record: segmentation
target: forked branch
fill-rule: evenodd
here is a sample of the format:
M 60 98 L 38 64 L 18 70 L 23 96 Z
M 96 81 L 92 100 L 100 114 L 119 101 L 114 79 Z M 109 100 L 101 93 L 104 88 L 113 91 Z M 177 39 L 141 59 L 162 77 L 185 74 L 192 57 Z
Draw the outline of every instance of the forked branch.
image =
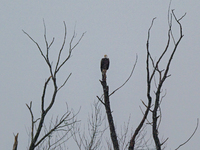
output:
M 14 135 L 15 137 L 13 146 L 13 150 L 17 150 L 18 144 L 18 137 L 19 133 L 15 134 L 17 135 Z
M 151 89 L 152 79 L 155 78 L 156 72 L 158 75 L 158 82 L 155 86 L 156 88 L 155 93 L 155 97 L 154 108 L 152 112 L 152 121 L 153 119 L 152 128 L 152 132 L 155 145 L 157 150 L 161 150 L 161 145 L 162 147 L 163 143 L 161 143 L 159 138 L 158 135 L 158 129 L 161 120 L 158 123 L 158 119 L 162 119 L 161 118 L 158 114 L 161 108 L 160 105 L 162 100 L 162 96 L 160 95 L 162 91 L 162 88 L 163 84 L 165 81 L 170 75 L 168 75 L 169 69 L 173 58 L 178 46 L 180 42 L 183 37 L 182 28 L 180 21 L 185 15 L 185 14 L 179 19 L 177 19 L 176 14 L 175 16 L 173 9 L 172 12 L 170 15 L 167 16 L 171 16 L 168 21 L 169 28 L 168 29 L 168 36 L 167 43 L 164 50 L 157 61 L 155 62 L 151 57 L 150 51 L 149 48 L 149 43 L 150 31 L 153 24 L 153 20 L 148 32 L 147 45 L 147 58 L 146 63 L 147 67 L 147 95 L 148 101 L 151 101 L 152 98 L 151 93 Z M 169 50 L 171 41 L 171 37 L 172 37 L 174 42 L 174 46 L 171 53 L 167 63 L 165 69 L 161 69 L 160 70 L 159 65 L 161 61 Z M 172 32 L 172 16 L 176 21 L 176 22 L 179 26 L 179 37 L 176 43 Z M 150 73 L 149 60 L 150 59 L 152 63 L 153 69 L 152 73 Z
M 50 109 L 52 108 L 55 102 L 58 92 L 66 83 L 71 75 L 71 72 L 69 75 L 61 85 L 58 89 L 57 78 L 57 74 L 64 65 L 68 60 L 71 57 L 72 51 L 79 43 L 83 37 L 85 33 L 83 33 L 81 37 L 79 39 L 75 44 L 76 45 L 72 46 L 73 43 L 72 43 L 75 37 L 75 32 L 74 30 L 74 34 L 71 39 L 69 45 L 69 52 L 68 56 L 64 58 L 64 59 L 60 64 L 62 52 L 63 52 L 65 44 L 66 44 L 67 36 L 67 30 L 65 22 L 64 23 L 64 36 L 62 45 L 59 51 L 55 65 L 55 66 L 50 62 L 49 53 L 49 51 L 53 43 L 55 38 L 54 37 L 50 43 L 47 41 L 46 28 L 45 22 L 43 20 L 44 28 L 44 38 L 46 46 L 46 53 L 45 55 L 38 43 L 27 33 L 23 30 L 23 31 L 36 45 L 49 68 L 50 76 L 45 82 L 44 84 L 43 91 L 41 99 L 41 117 L 40 115 L 38 126 L 35 125 L 35 122 L 34 117 L 31 107 L 32 109 L 32 103 L 31 101 L 30 106 L 27 105 L 31 115 L 31 122 L 32 126 L 31 133 L 31 143 L 29 149 L 29 150 L 33 150 L 38 146 L 48 137 L 54 132 L 57 132 L 58 129 L 61 130 L 68 125 L 63 125 L 65 121 L 66 121 L 70 114 L 69 112 L 63 116 L 59 122 L 48 132 L 46 134 L 41 137 L 41 134 L 42 128 L 43 130 L 44 122 L 45 118 Z M 50 102 L 45 108 L 45 98 L 47 89 L 50 81 L 52 82 L 53 86 L 53 92 L 50 101 Z M 36 130 L 34 134 L 34 129 Z M 41 138 L 40 137 L 40 141 L 39 138 L 40 136 Z

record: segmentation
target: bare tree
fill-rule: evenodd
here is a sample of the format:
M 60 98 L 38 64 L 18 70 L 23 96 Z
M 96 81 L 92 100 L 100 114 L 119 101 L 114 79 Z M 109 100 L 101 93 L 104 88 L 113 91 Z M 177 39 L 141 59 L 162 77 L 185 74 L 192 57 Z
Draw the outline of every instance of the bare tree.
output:
M 168 38 L 166 46 L 163 52 L 156 62 L 154 61 L 151 55 L 149 48 L 150 31 L 153 24 L 154 18 L 148 32 L 148 37 L 146 47 L 147 45 L 147 57 L 146 61 L 147 77 L 147 89 L 148 87 L 147 93 L 147 97 L 149 102 L 153 101 L 152 100 L 151 89 L 153 77 L 154 79 L 157 73 L 158 75 L 158 82 L 156 85 L 154 107 L 152 111 L 152 133 L 153 137 L 156 147 L 157 150 L 161 150 L 161 146 L 167 141 L 165 139 L 162 143 L 160 140 L 158 136 L 158 130 L 160 122 L 158 121 L 159 117 L 161 120 L 161 115 L 160 106 L 162 101 L 162 97 L 161 95 L 162 91 L 162 87 L 166 79 L 170 76 L 168 72 L 173 58 L 178 46 L 180 42 L 183 37 L 182 28 L 182 26 L 180 22 L 181 20 L 185 15 L 185 14 L 179 19 L 177 19 L 176 14 L 175 16 L 173 9 L 170 14 L 169 21 Z M 171 54 L 167 63 L 165 69 L 160 69 L 159 66 L 160 63 L 163 58 L 164 55 L 169 51 L 169 47 L 171 42 L 171 38 L 173 38 L 173 46 Z M 172 19 L 174 18 L 176 22 L 179 26 L 179 37 L 176 42 L 176 39 L 175 41 L 172 31 Z M 152 73 L 150 73 L 150 69 L 149 64 L 150 66 L 150 60 L 153 68 Z
M 50 49 L 53 43 L 55 38 L 54 37 L 50 43 L 47 40 L 45 22 L 44 25 L 44 37 L 46 46 L 46 50 L 44 52 L 39 45 L 27 32 L 23 31 L 37 47 L 40 53 L 48 67 L 50 75 L 47 79 L 44 84 L 43 91 L 41 99 L 41 113 L 40 117 L 36 119 L 32 110 L 32 102 L 30 102 L 29 106 L 27 103 L 26 105 L 31 115 L 31 141 L 29 146 L 29 150 L 33 150 L 36 148 L 42 146 L 40 145 L 44 143 L 44 141 L 48 140 L 48 144 L 47 149 L 49 149 L 53 147 L 59 147 L 61 143 L 66 140 L 63 138 L 67 136 L 65 134 L 55 139 L 54 143 L 50 143 L 51 140 L 54 133 L 58 133 L 60 131 L 64 131 L 62 132 L 68 133 L 69 131 L 68 127 L 76 122 L 73 119 L 75 115 L 70 111 L 67 109 L 66 113 L 64 113 L 61 117 L 57 117 L 56 120 L 49 125 L 49 129 L 44 128 L 48 126 L 44 124 L 45 119 L 48 113 L 51 109 L 56 101 L 56 97 L 59 91 L 65 85 L 72 73 L 69 74 L 67 78 L 63 81 L 62 85 L 58 85 L 57 80 L 57 75 L 60 71 L 61 69 L 66 63 L 70 58 L 73 50 L 74 50 L 79 43 L 83 37 L 85 33 L 83 33 L 79 39 L 74 44 L 74 40 L 76 36 L 76 35 L 75 31 L 69 43 L 68 55 L 63 59 L 65 60 L 61 60 L 61 56 L 63 51 L 66 44 L 67 34 L 67 30 L 65 22 L 64 23 L 64 36 L 62 45 L 58 52 L 58 54 L 57 59 L 54 67 L 52 63 L 51 62 L 52 60 L 50 59 L 49 54 Z M 50 82 L 52 82 L 53 86 L 53 92 L 51 98 L 50 103 L 45 106 L 45 97 L 47 93 L 46 92 Z M 41 134 L 44 133 L 43 135 Z
M 102 149 L 103 134 L 107 128 L 106 126 L 102 127 L 105 119 L 105 116 L 102 115 L 101 106 L 99 102 L 97 101 L 98 102 L 94 102 L 92 106 L 92 112 L 88 117 L 88 119 L 87 130 L 83 130 L 83 133 L 81 130 L 81 123 L 77 123 L 73 125 L 73 127 L 71 131 L 71 133 L 75 142 L 79 149 L 79 150 L 83 149 L 88 150 L 95 150 Z
M 165 81 L 170 75 L 168 74 L 171 63 L 174 55 L 180 42 L 183 37 L 182 28 L 182 26 L 180 22 L 181 20 L 186 14 L 185 14 L 178 19 L 177 18 L 174 12 L 174 10 L 172 10 L 168 18 L 169 27 L 168 32 L 168 38 L 167 43 L 164 50 L 156 62 L 152 57 L 151 55 L 149 46 L 150 40 L 150 32 L 153 25 L 154 21 L 157 18 L 153 18 L 151 25 L 148 31 L 148 36 L 146 45 L 147 53 L 146 63 L 147 79 L 147 96 L 148 102 L 147 106 L 142 100 L 142 102 L 146 108 L 146 110 L 140 123 L 136 129 L 135 132 L 132 137 L 131 142 L 130 140 L 129 150 L 133 150 L 134 149 L 135 141 L 136 137 L 143 126 L 146 119 L 150 111 L 152 112 L 152 133 L 155 145 L 157 150 L 161 150 L 161 146 L 167 141 L 167 139 L 163 142 L 161 143 L 159 138 L 158 135 L 158 129 L 160 124 L 161 118 L 161 107 L 160 107 L 162 100 L 165 95 L 161 96 L 162 91 L 162 87 Z M 171 41 L 171 37 L 173 40 L 173 46 L 171 54 L 164 70 L 159 68 L 160 63 L 163 58 L 163 57 L 169 50 L 170 44 L 172 43 Z M 174 19 L 179 26 L 179 37 L 176 41 L 173 35 L 172 28 L 172 19 Z M 151 111 L 152 97 L 151 93 L 152 89 L 152 83 L 154 80 L 156 85 L 155 96 L 154 107 Z M 152 64 L 152 71 L 150 71 L 150 64 Z M 158 75 L 158 79 L 156 79 L 156 75 Z M 160 121 L 157 120 L 160 118 Z M 158 81 L 158 83 L 155 82 Z
M 58 86 L 57 77 L 63 67 L 70 58 L 73 51 L 82 39 L 85 33 L 82 34 L 78 40 L 74 43 L 76 35 L 75 30 L 72 37 L 69 42 L 68 55 L 62 59 L 61 58 L 67 39 L 67 29 L 64 21 L 64 37 L 60 50 L 59 48 L 55 66 L 53 64 L 49 54 L 50 49 L 54 42 L 55 37 L 49 43 L 47 39 L 45 22 L 44 24 L 44 36 L 46 47 L 43 51 L 40 46 L 27 32 L 23 31 L 36 46 L 48 67 L 49 71 L 49 75 L 45 81 L 41 98 L 41 107 L 40 109 L 41 113 L 39 117 L 35 117 L 32 107 L 32 101 L 26 105 L 30 113 L 31 117 L 30 144 L 28 148 L 30 150 L 40 149 L 47 150 L 66 149 L 65 142 L 72 136 L 79 149 L 93 150 L 102 149 L 102 141 L 104 132 L 108 128 L 104 127 L 103 130 L 101 127 L 104 121 L 104 117 L 102 117 L 100 102 L 102 103 L 105 108 L 109 129 L 111 142 L 107 141 L 108 149 L 112 149 L 116 150 L 123 149 L 127 149 L 132 150 L 142 148 L 149 148 L 148 141 L 150 140 L 145 140 L 146 133 L 145 128 L 145 124 L 146 120 L 152 127 L 152 141 L 154 142 L 156 150 L 161 150 L 168 139 L 162 140 L 159 136 L 159 128 L 162 116 L 161 109 L 161 104 L 166 93 L 163 94 L 163 85 L 167 78 L 170 77 L 169 70 L 173 59 L 179 45 L 183 37 L 183 31 L 181 21 L 186 14 L 183 15 L 179 18 L 177 18 L 173 10 L 168 13 L 168 23 L 167 42 L 165 47 L 158 59 L 159 60 L 153 60 L 149 45 L 150 43 L 150 33 L 156 18 L 153 18 L 150 27 L 149 26 L 146 47 L 146 53 L 147 91 L 147 105 L 142 100 L 142 103 L 145 107 L 142 118 L 134 132 L 129 130 L 129 120 L 127 124 L 124 125 L 124 129 L 120 136 L 117 134 L 112 113 L 110 102 L 110 97 L 127 83 L 133 74 L 137 61 L 137 57 L 129 76 L 125 82 L 111 93 L 109 93 L 109 87 L 106 80 L 106 72 L 104 72 L 100 81 L 103 91 L 101 98 L 97 96 L 99 101 L 94 103 L 94 110 L 89 117 L 88 124 L 88 130 L 87 134 L 81 132 L 81 124 L 77 123 L 76 114 L 75 114 L 67 108 L 66 112 L 61 117 L 57 116 L 55 119 L 52 117 L 49 124 L 45 124 L 46 117 L 47 115 L 54 105 L 56 101 L 56 97 L 58 93 L 65 85 L 72 74 L 71 72 L 62 83 L 62 84 Z M 172 28 L 173 20 L 179 26 L 178 38 L 176 39 L 173 34 Z M 50 82 L 53 87 L 53 92 L 49 103 L 46 102 L 47 89 L 50 87 Z M 169 52 L 169 57 L 163 69 L 160 70 L 161 62 L 167 54 Z M 178 149 L 189 141 L 195 133 L 198 127 L 199 122 L 197 120 L 197 125 L 191 136 L 182 144 L 178 146 Z M 18 140 L 18 133 L 15 137 L 15 141 L 13 146 L 13 150 L 17 150 Z M 152 113 L 152 122 L 147 120 L 150 113 Z M 155 89 L 152 88 L 152 84 L 155 84 Z M 130 131 L 131 136 L 127 137 Z M 126 142 L 128 138 L 130 142 Z

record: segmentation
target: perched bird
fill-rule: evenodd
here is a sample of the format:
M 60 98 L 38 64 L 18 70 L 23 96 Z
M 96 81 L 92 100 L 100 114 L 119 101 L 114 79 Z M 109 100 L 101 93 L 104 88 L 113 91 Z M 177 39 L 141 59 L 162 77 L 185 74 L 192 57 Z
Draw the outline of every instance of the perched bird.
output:
M 104 58 L 101 59 L 100 70 L 101 68 L 102 76 L 102 80 L 105 81 L 106 79 L 106 73 L 109 68 L 109 66 L 110 62 L 108 57 L 106 56 L 108 55 L 104 55 Z

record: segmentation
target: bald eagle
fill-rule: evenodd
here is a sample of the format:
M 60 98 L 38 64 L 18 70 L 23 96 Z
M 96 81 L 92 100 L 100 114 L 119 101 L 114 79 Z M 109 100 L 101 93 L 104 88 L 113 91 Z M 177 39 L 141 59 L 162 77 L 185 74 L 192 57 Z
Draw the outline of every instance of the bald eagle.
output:
M 110 64 L 109 59 L 106 54 L 105 56 L 104 54 L 104 58 L 101 59 L 101 63 L 100 67 L 102 74 L 102 80 L 105 81 L 106 79 L 106 72 L 109 68 L 109 62 Z

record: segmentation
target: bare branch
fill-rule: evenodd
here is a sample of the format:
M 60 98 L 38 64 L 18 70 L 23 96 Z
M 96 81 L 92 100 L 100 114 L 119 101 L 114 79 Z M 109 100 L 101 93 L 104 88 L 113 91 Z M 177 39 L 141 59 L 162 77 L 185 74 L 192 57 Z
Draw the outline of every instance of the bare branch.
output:
M 143 115 L 143 117 L 145 113 L 143 111 L 140 105 L 139 107 Z M 149 118 L 146 118 L 147 122 L 146 124 L 151 124 L 149 125 L 153 124 L 147 119 Z M 151 112 L 153 111 L 151 110 L 150 110 Z
M 121 128 L 121 134 L 122 135 L 118 136 L 120 145 L 121 148 L 119 149 L 123 150 L 127 149 L 129 144 L 129 142 L 127 142 L 128 135 L 129 129 L 130 120 L 131 116 L 129 116 L 127 123 L 124 123 L 123 128 L 122 130 Z
M 69 78 L 72 74 L 73 73 L 70 73 L 66 80 L 64 82 L 58 89 L 58 91 L 65 85 Z
M 70 46 L 69 46 L 70 48 L 69 48 L 69 54 L 68 54 L 68 57 L 59 66 L 57 66 L 57 70 L 55 72 L 58 72 L 60 69 L 67 61 L 71 57 L 72 50 L 77 46 L 85 34 L 86 32 L 83 33 L 82 36 L 79 38 L 78 42 L 72 47 L 72 42 L 73 42 L 73 40 L 75 38 L 75 35 L 73 35 L 73 37 L 71 38 L 71 41 L 70 41 Z M 75 33 L 74 34 L 75 34 Z
M 44 142 L 45 137 L 46 138 L 55 131 L 68 125 L 69 124 L 62 126 L 61 125 L 66 121 L 68 120 L 65 120 L 69 117 L 70 113 L 65 113 L 61 118 L 59 122 L 47 133 L 35 144 L 35 147 L 39 145 L 43 140 Z
M 35 121 L 34 120 L 34 116 L 32 110 L 32 100 L 30 103 L 30 107 L 27 103 L 26 105 L 29 110 L 29 111 L 31 115 L 31 142 L 33 140 L 34 130 L 34 125 Z
M 103 123 L 105 119 L 105 115 L 103 118 L 102 115 L 101 110 L 101 106 L 98 101 L 96 103 L 95 101 L 93 105 L 94 109 L 95 110 L 91 109 L 93 110 L 91 115 L 89 117 L 88 123 L 89 121 L 88 127 L 88 131 L 90 135 L 90 139 L 86 145 L 87 145 L 87 149 L 92 150 L 96 149 L 97 150 L 100 146 L 102 141 L 102 137 L 104 133 L 107 128 L 106 127 L 102 129 L 100 129 L 100 128 Z
M 188 142 L 189 142 L 196 132 L 198 128 L 199 124 L 199 117 L 197 120 L 197 124 L 195 129 L 191 136 L 188 138 L 189 139 L 185 141 L 185 142 L 178 146 L 179 147 L 174 150 L 177 150 L 182 146 L 186 144 Z
M 148 106 L 144 103 L 145 102 L 141 100 L 141 101 L 146 108 L 148 108 Z M 151 109 L 149 110 L 152 112 L 153 112 Z M 151 105 L 150 108 L 152 107 Z
M 172 24 L 172 14 L 170 13 L 171 11 L 171 4 L 172 0 L 170 0 L 170 1 L 168 9 L 168 26 L 170 27 Z M 176 42 L 175 41 L 174 34 L 173 36 L 173 31 L 171 30 L 170 34 L 173 40 L 174 46 Z
M 178 20 L 175 14 L 173 9 L 172 12 L 172 13 L 176 21 L 179 25 L 180 35 L 180 37 L 178 41 L 181 41 L 180 40 L 183 36 L 182 30 L 182 26 L 180 22 L 180 21 L 184 16 L 185 18 L 186 13 L 179 19 Z M 176 42 L 178 43 L 180 42 Z M 177 44 L 176 43 L 176 45 L 177 45 Z
M 41 100 L 41 105 L 42 103 L 41 108 L 42 112 L 44 112 L 44 108 L 45 110 L 44 105 L 44 101 L 46 93 L 47 87 L 48 84 L 51 78 L 51 75 L 47 80 L 44 85 L 43 92 Z
M 92 111 L 91 115 L 89 115 L 88 120 L 87 127 L 88 125 L 88 130 L 85 134 L 85 130 L 81 131 L 81 128 L 79 124 L 75 124 L 73 127 L 72 131 L 72 135 L 79 149 L 80 150 L 81 150 L 83 146 L 83 149 L 90 150 L 96 150 L 100 149 L 101 145 L 101 144 L 103 137 L 102 137 L 104 133 L 107 128 L 108 127 L 104 127 L 102 130 L 101 127 L 104 122 L 105 118 L 105 116 L 102 117 L 101 106 L 99 102 L 100 101 L 94 101 L 93 105 L 92 106 Z M 89 134 L 86 134 L 87 133 Z
M 38 43 L 34 40 L 33 39 L 30 35 L 23 30 L 22 30 L 32 41 L 36 44 L 42 56 L 45 60 L 46 61 L 47 61 L 46 58 L 43 53 Z
M 63 21 L 64 25 L 64 30 L 65 28 L 64 33 L 63 43 L 59 52 L 59 53 L 56 65 L 55 70 L 55 74 L 57 71 L 60 60 L 61 54 L 65 45 L 67 33 L 66 23 L 64 22 Z
M 156 18 L 153 18 L 149 29 L 148 30 L 148 34 L 146 46 L 147 50 L 146 66 L 147 72 L 147 91 L 148 103 L 148 107 L 147 105 L 146 110 L 141 121 L 135 130 L 135 131 L 132 137 L 131 138 L 130 142 L 129 147 L 128 149 L 130 150 L 134 150 L 135 145 L 135 141 L 137 136 L 142 128 L 147 117 L 150 110 L 151 104 L 150 88 L 151 86 L 151 78 L 153 77 L 150 77 L 149 64 L 149 57 L 152 61 L 151 56 L 149 50 L 149 46 L 150 32 L 153 25 L 154 21 Z M 155 72 L 151 73 L 154 74 L 155 74 Z
M 152 80 L 153 77 L 155 73 L 158 69 L 158 66 L 161 60 L 166 53 L 169 47 L 171 37 L 170 39 L 171 27 L 170 25 L 168 32 L 168 38 L 167 43 L 165 49 L 161 55 L 156 63 L 156 65 L 151 76 L 150 80 Z
M 14 135 L 15 137 L 14 143 L 13 146 L 13 150 L 17 150 L 18 142 L 18 137 L 19 133 L 16 134 L 18 135 Z
M 185 17 L 187 13 L 185 13 L 182 17 L 177 20 L 178 21 L 179 21 Z
M 116 89 L 110 94 L 108 95 L 110 96 L 115 93 L 115 92 L 121 88 L 128 82 L 132 75 L 134 71 L 135 67 L 137 63 L 138 55 L 136 55 L 136 59 L 134 65 L 130 74 L 126 81 L 119 87 Z
M 159 103 L 160 103 L 159 106 L 159 110 L 160 114 L 159 115 L 160 117 L 159 122 L 157 126 L 157 130 L 158 129 L 161 123 L 162 118 L 161 105 L 162 102 L 164 97 L 165 97 L 167 93 L 166 90 L 163 96 L 162 96 Z
M 33 39 L 30 35 L 23 30 L 22 30 L 32 41 L 36 44 L 42 56 L 45 60 L 48 66 L 52 77 L 53 77 L 52 67 L 50 62 L 48 56 L 46 58 L 40 47 L 38 43 L 34 40 Z M 46 40 L 46 42 L 47 42 L 47 41 Z
M 64 142 L 66 142 L 72 136 L 67 136 L 72 129 L 73 124 L 77 122 L 78 121 L 74 120 L 75 116 L 79 113 L 75 114 L 74 114 L 70 117 L 71 112 L 67 109 L 66 113 L 59 119 L 59 117 L 57 116 L 55 121 L 53 120 L 53 116 L 50 121 L 49 130 L 44 123 L 44 134 L 41 138 L 35 145 L 38 146 L 38 149 L 41 149 L 42 146 L 44 148 L 45 145 L 46 149 L 54 149 L 57 147 L 59 147 L 64 146 Z
M 46 58 L 50 63 L 49 56 L 49 50 L 53 43 L 55 38 L 53 36 L 53 38 L 50 44 L 48 46 L 48 43 L 46 33 L 46 27 L 44 19 L 43 18 L 44 32 L 44 37 L 46 45 L 46 50 L 47 48 L 46 53 Z
M 96 96 L 100 102 L 104 105 L 106 104 L 97 96 Z
M 163 143 L 162 141 L 161 146 L 165 143 L 166 143 L 169 138 L 167 138 Z
M 157 17 L 153 18 L 149 29 L 148 30 L 148 34 L 146 46 L 147 52 L 146 66 L 147 72 L 147 80 L 151 82 L 150 77 L 149 64 L 149 56 L 151 59 L 150 50 L 149 52 L 149 47 L 150 33 L 152 27 L 155 19 L 157 19 L 155 18 Z

